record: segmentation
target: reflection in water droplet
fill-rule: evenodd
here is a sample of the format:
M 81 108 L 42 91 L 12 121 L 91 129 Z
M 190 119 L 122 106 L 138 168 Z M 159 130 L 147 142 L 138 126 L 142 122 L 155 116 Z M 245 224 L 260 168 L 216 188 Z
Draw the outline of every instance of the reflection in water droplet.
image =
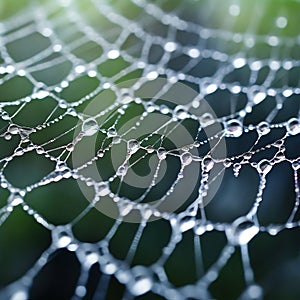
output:
M 182 154 L 180 158 L 183 165 L 189 165 L 193 160 L 192 155 L 188 152 L 186 152 Z
M 260 122 L 257 126 L 257 128 L 256 128 L 259 135 L 265 135 L 269 133 L 271 131 L 270 126 L 268 122 L 262 121 L 264 122 Z
M 287 123 L 286 126 L 286 128 L 287 132 L 291 135 L 295 135 L 300 133 L 300 124 L 299 119 L 295 118 L 290 119 Z
M 106 182 L 102 182 L 98 185 L 97 190 L 97 194 L 100 196 L 105 196 L 109 194 L 110 193 L 110 189 L 108 183 Z
M 127 165 L 123 165 L 119 167 L 116 174 L 118 175 L 116 176 L 125 176 L 128 170 L 128 166 Z
M 253 237 L 259 232 L 259 227 L 251 220 L 245 217 L 240 217 L 232 223 L 233 224 L 226 229 L 226 234 L 229 242 L 230 242 L 234 245 L 243 245 L 248 244 Z
M 132 270 L 133 275 L 127 286 L 131 293 L 135 296 L 139 296 L 144 294 L 151 290 L 153 283 L 153 282 L 147 269 L 141 266 L 135 266 Z
M 204 157 L 202 161 L 202 169 L 206 172 L 208 172 L 213 168 L 214 164 L 214 163 L 213 159 L 209 156 L 205 157 Z
M 99 130 L 99 126 L 97 122 L 94 118 L 90 118 L 86 120 L 85 120 L 82 125 L 82 132 L 87 136 L 91 136 L 95 134 Z
M 166 149 L 162 147 L 160 147 L 157 151 L 158 158 L 161 160 L 162 160 L 166 159 L 167 153 Z
M 243 131 L 243 127 L 242 123 L 238 120 L 234 119 L 232 119 L 227 122 L 226 121 L 225 128 L 225 135 L 228 137 L 238 137 L 242 135 Z
M 260 161 L 257 165 L 257 169 L 260 174 L 265 175 L 272 169 L 272 165 L 269 160 L 264 159 Z
M 189 115 L 185 108 L 185 107 L 178 105 L 174 110 L 174 118 L 181 120 L 182 120 L 186 119 Z
M 127 146 L 128 152 L 132 154 L 136 152 L 139 148 L 140 145 L 138 141 L 134 139 L 132 139 L 127 142 Z

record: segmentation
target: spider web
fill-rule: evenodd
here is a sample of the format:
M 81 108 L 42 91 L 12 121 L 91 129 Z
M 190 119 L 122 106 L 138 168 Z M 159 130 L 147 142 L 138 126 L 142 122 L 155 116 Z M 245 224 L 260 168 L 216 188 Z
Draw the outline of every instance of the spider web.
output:
M 127 1 L 60 1 L 31 2 L 14 10 L 0 24 L 1 168 L 0 247 L 2 299 L 26 299 L 254 299 L 297 298 L 299 251 L 299 173 L 300 163 L 298 151 L 300 127 L 299 120 L 299 31 L 297 27 L 299 4 L 295 2 L 277 3 L 266 1 L 156 1 L 135 0 Z

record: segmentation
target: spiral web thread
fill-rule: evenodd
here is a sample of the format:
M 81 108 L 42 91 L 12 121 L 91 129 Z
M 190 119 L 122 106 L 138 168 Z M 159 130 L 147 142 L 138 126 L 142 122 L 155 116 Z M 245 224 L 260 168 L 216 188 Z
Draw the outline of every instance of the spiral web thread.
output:
M 3 227 L 16 210 L 20 208 L 51 234 L 51 242 L 32 265 L 15 280 L 2 288 L 2 297 L 14 299 L 27 299 L 34 281 L 58 249 L 65 248 L 76 255 L 81 268 L 73 294 L 74 299 L 83 298 L 88 294 L 95 299 L 109 298 L 107 292 L 112 277 L 120 283 L 123 299 L 132 299 L 137 296 L 158 295 L 168 299 L 212 299 L 223 293 L 210 287 L 221 278 L 221 273 L 236 253 L 240 253 L 239 260 L 242 270 L 243 283 L 234 294 L 241 299 L 260 299 L 264 297 L 264 283 L 256 278 L 256 267 L 252 262 L 248 247 L 263 234 L 272 236 L 299 227 L 299 190 L 298 171 L 300 163 L 296 148 L 299 131 L 299 81 L 297 75 L 299 64 L 299 35 L 286 31 L 293 23 L 282 4 L 267 20 L 263 18 L 270 4 L 253 3 L 247 20 L 247 4 L 243 2 L 189 1 L 185 3 L 169 2 L 150 3 L 144 0 L 134 0 L 115 3 L 95 0 L 84 4 L 73 1 L 62 0 L 57 2 L 33 3 L 1 23 L 0 32 L 1 115 L 2 121 L 1 145 L 5 150 L 1 158 L 1 187 L 10 194 L 2 206 L 0 222 Z M 67 179 L 79 181 L 94 191 L 91 201 L 69 222 L 62 224 L 50 221 L 31 201 L 31 193 L 46 186 L 59 184 Z M 217 196 L 208 204 L 206 198 L 211 186 L 223 172 L 238 183 L 244 169 L 248 177 L 246 185 L 252 186 L 251 203 L 239 204 L 243 212 L 222 220 L 217 220 L 214 214 L 218 207 L 210 209 L 214 202 L 226 199 L 229 212 L 240 200 L 238 194 Z M 286 217 L 265 222 L 259 214 L 264 203 L 270 175 L 283 163 L 286 167 L 288 180 L 293 183 L 292 197 L 286 199 Z M 111 202 L 117 212 L 110 228 L 98 242 L 81 241 L 73 232 L 73 227 L 88 215 L 102 201 Z M 30 153 L 51 162 L 51 170 L 31 184 L 21 187 L 11 181 L 6 172 L 15 161 L 22 169 L 22 157 Z M 151 263 L 135 262 L 135 254 L 146 231 L 154 223 L 149 220 L 154 217 L 167 224 L 169 234 L 157 257 Z M 130 198 L 122 188 L 127 172 L 148 156 L 156 156 L 153 178 L 137 197 Z M 91 177 L 88 170 L 91 163 L 100 163 L 116 145 L 125 145 L 126 154 L 113 174 L 103 176 L 102 183 Z M 165 266 L 181 244 L 185 245 L 189 257 L 179 258 L 192 261 L 194 278 L 177 283 Z M 155 187 L 163 163 L 172 156 L 179 165 L 173 181 L 153 205 L 145 201 Z M 138 212 L 140 221 L 128 237 L 130 243 L 125 257 L 115 255 L 111 241 L 129 215 Z M 173 211 L 168 212 L 161 209 L 164 203 L 171 201 L 181 181 L 190 176 L 200 177 L 185 204 Z M 78 166 L 72 164 L 71 158 L 77 147 L 97 133 L 101 132 L 100 143 L 96 145 L 94 157 L 85 158 Z M 196 89 L 196 95 L 187 100 L 173 99 L 172 106 L 160 100 L 179 81 Z M 189 132 L 193 137 L 193 143 L 174 148 L 163 143 L 186 121 L 191 121 Z M 167 124 L 158 124 L 153 133 L 135 140 L 133 132 L 154 114 L 169 116 Z M 205 263 L 205 237 L 218 231 L 225 242 L 219 250 L 213 262 Z M 165 84 L 152 95 L 150 100 L 137 95 L 146 83 L 153 83 L 163 77 Z M 91 295 L 88 285 L 89 272 L 94 265 L 98 266 L 102 274 Z M 87 115 L 82 111 L 95 97 L 99 97 L 100 109 Z M 213 155 L 222 139 L 227 142 L 227 155 L 220 157 Z M 120 130 L 129 111 L 134 112 L 135 120 L 131 128 Z M 204 99 L 211 105 L 216 114 L 204 113 L 199 108 Z M 220 127 L 211 137 L 204 134 L 207 128 L 218 123 Z M 189 171 L 192 165 L 199 166 L 199 175 Z M 237 22 L 246 23 L 246 29 L 239 32 Z M 70 97 L 66 91 L 75 86 L 79 87 Z M 215 148 L 205 149 L 209 141 L 215 141 Z M 122 86 L 122 82 L 134 78 L 133 84 Z M 48 102 L 52 105 L 44 110 L 38 105 Z M 18 80 L 28 87 L 18 91 Z M 39 109 L 33 112 L 29 107 L 35 103 Z M 89 92 L 83 87 L 93 81 Z M 213 23 L 222 18 L 222 27 Z M 174 260 L 173 270 L 181 271 Z M 147 247 L 155 249 L 158 245 L 148 243 Z M 193 15 L 193 7 L 197 8 L 198 16 Z M 215 167 L 220 169 L 211 178 Z M 265 22 L 266 32 L 260 29 Z M 49 131 L 53 126 L 58 132 Z M 35 42 L 29 42 L 34 34 Z M 183 243 L 190 238 L 191 243 Z

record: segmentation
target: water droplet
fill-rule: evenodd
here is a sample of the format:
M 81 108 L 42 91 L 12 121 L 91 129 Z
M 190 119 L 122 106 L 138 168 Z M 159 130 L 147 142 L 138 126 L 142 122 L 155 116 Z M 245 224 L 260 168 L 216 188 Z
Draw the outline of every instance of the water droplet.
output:
M 121 137 L 117 135 L 113 137 L 112 143 L 115 144 L 119 144 L 121 141 Z
M 225 136 L 230 137 L 238 137 L 242 135 L 243 131 L 243 127 L 242 123 L 238 120 L 234 119 L 230 119 L 225 125 Z
M 115 137 L 117 134 L 117 132 L 115 128 L 113 127 L 112 127 L 108 129 L 107 134 L 108 137 Z
M 266 97 L 266 93 L 262 91 L 253 91 L 252 96 L 252 100 L 254 104 L 258 104 L 263 101 Z
M 299 119 L 295 118 L 290 119 L 287 123 L 286 126 L 286 128 L 287 132 L 291 135 L 295 135 L 300 133 L 300 124 Z
M 188 165 L 193 161 L 193 157 L 192 156 L 189 152 L 186 152 L 182 154 L 180 158 L 183 165 Z
M 6 140 L 10 140 L 12 137 L 13 136 L 9 133 L 5 133 L 4 136 L 5 141 Z
M 167 114 L 171 111 L 170 110 L 166 105 L 161 105 L 160 108 L 160 112 L 163 114 Z
M 121 92 L 120 97 L 120 103 L 124 104 L 128 104 L 133 101 L 133 97 L 132 92 L 128 89 L 121 89 L 120 94 Z
M 99 128 L 99 126 L 97 122 L 94 118 L 89 118 L 84 121 L 82 125 L 82 132 L 87 136 L 91 136 L 98 132 Z
M 11 194 L 10 198 L 9 196 L 9 201 L 12 206 L 17 206 L 22 203 L 24 202 L 22 201 L 24 201 L 22 196 L 18 193 L 13 193 L 15 194 Z
M 168 52 L 174 52 L 176 50 L 177 46 L 177 44 L 173 42 L 167 42 L 164 47 L 164 50 Z
M 234 67 L 238 69 L 238 68 L 242 68 L 246 63 L 246 59 L 241 57 L 234 59 L 232 63 Z
M 126 203 L 122 203 L 119 207 L 119 212 L 121 217 L 123 217 L 127 215 L 131 212 L 133 208 L 133 204 L 129 202 L 129 204 L 127 201 Z
M 265 174 L 269 173 L 272 168 L 272 165 L 269 160 L 265 159 L 261 160 L 257 165 L 257 168 L 258 172 L 262 174 L 263 175 L 267 175 Z
M 146 105 L 146 111 L 149 113 L 151 113 L 155 111 L 156 110 L 156 106 L 151 102 L 148 102 Z
M 72 239 L 68 234 L 68 233 L 64 231 L 59 231 L 61 232 L 52 233 L 57 235 L 54 238 L 55 241 L 56 239 L 56 246 L 59 248 L 64 248 L 68 246 L 71 243 Z
M 180 105 L 178 105 L 174 110 L 174 117 L 180 120 L 182 120 L 186 119 L 189 115 L 185 108 L 186 107 L 184 107 Z
M 257 128 L 256 128 L 259 135 L 266 135 L 271 131 L 270 126 L 268 122 L 263 121 L 261 122 L 257 125 Z
M 79 74 L 83 73 L 83 71 L 84 73 L 86 69 L 85 66 L 81 65 L 79 65 L 75 67 L 75 72 Z
M 145 267 L 139 266 L 135 266 L 132 270 L 133 277 L 132 275 L 132 277 L 129 281 L 127 286 L 130 292 L 135 296 L 139 296 L 144 294 L 151 290 L 153 282 L 149 275 L 150 275 L 148 271 Z
M 127 146 L 128 152 L 132 154 L 139 150 L 140 145 L 138 141 L 134 139 L 132 139 L 127 142 Z
M 107 196 L 110 192 L 109 184 L 106 182 L 101 182 L 97 187 L 97 195 L 104 197 L 102 196 Z
M 300 160 L 297 160 L 293 162 L 292 165 L 293 169 L 295 170 L 299 170 L 300 168 Z
M 210 94 L 214 93 L 217 89 L 218 88 L 217 84 L 213 83 L 214 84 L 209 84 L 206 88 L 206 94 Z
M 123 165 L 119 167 L 116 173 L 118 177 L 119 176 L 125 176 L 128 170 L 128 165 Z
M 280 28 L 284 28 L 286 27 L 288 22 L 287 18 L 286 18 L 282 16 L 281 16 L 277 18 L 276 21 L 276 26 Z
M 109 262 L 107 262 L 102 265 L 101 264 L 101 269 L 103 272 L 104 273 L 110 275 L 114 274 L 118 269 L 116 264 L 108 261 Z
M 49 97 L 49 92 L 45 90 L 40 90 L 36 92 L 32 95 L 33 100 L 34 99 L 43 99 L 47 97 L 48 95 Z
M 274 47 L 278 45 L 279 43 L 279 38 L 276 36 L 269 36 L 267 40 L 267 41 L 270 46 L 274 46 Z
M 146 150 L 149 154 L 153 153 L 155 149 L 151 146 L 148 146 L 147 145 Z
M 200 51 L 199 50 L 195 48 L 192 48 L 188 50 L 188 55 L 192 58 L 198 58 L 200 54 Z
M 66 150 L 70 152 L 72 152 L 74 149 L 74 144 L 73 143 L 69 143 L 66 147 Z
M 215 123 L 214 116 L 213 118 L 212 114 L 208 113 L 204 113 L 200 118 L 200 123 L 203 128 L 204 128 Z
M 207 156 L 203 158 L 202 163 L 202 168 L 205 172 L 209 172 L 214 166 L 214 162 L 212 158 L 209 156 Z
M 237 163 L 236 162 L 233 166 L 233 168 L 234 176 L 237 177 L 239 176 L 239 173 L 241 168 L 241 164 Z
M 229 6 L 229 13 L 233 16 L 238 16 L 240 13 L 240 8 L 237 4 L 233 4 Z
M 13 135 L 18 134 L 19 132 L 19 127 L 17 125 L 13 124 L 11 124 L 8 129 L 8 132 Z
M 245 217 L 240 217 L 232 223 L 232 225 L 226 229 L 226 233 L 228 240 L 229 241 L 234 245 L 243 245 L 248 244 L 253 237 L 259 232 L 259 227 L 251 220 Z
M 191 229 L 196 225 L 196 221 L 194 217 L 187 216 L 183 218 L 180 221 L 179 227 L 181 232 L 185 232 Z
M 17 147 L 14 152 L 14 153 L 16 156 L 20 156 L 24 154 L 24 149 L 21 147 Z
M 26 291 L 22 290 L 19 290 L 15 292 L 14 293 L 10 299 L 11 300 L 24 300 L 28 299 L 28 295 Z
M 166 149 L 162 147 L 160 147 L 157 151 L 157 155 L 160 160 L 162 160 L 166 159 L 167 153 Z
M 155 80 L 158 76 L 159 75 L 158 72 L 154 71 L 150 71 L 152 72 L 149 72 L 146 76 L 147 79 L 151 81 L 151 80 Z
M 109 59 L 115 59 L 119 57 L 120 55 L 120 54 L 119 50 L 115 49 L 111 49 L 113 50 L 108 51 L 107 56 Z
M 256 300 L 261 299 L 263 295 L 263 291 L 262 287 L 256 284 L 249 285 L 246 291 L 248 297 L 246 298 L 252 300 Z
M 36 153 L 39 154 L 44 154 L 45 152 L 46 151 L 42 148 L 44 147 L 38 146 L 36 149 Z
M 80 285 L 78 287 L 77 285 L 75 292 L 77 296 L 81 298 L 85 296 L 86 294 L 86 288 L 84 286 Z

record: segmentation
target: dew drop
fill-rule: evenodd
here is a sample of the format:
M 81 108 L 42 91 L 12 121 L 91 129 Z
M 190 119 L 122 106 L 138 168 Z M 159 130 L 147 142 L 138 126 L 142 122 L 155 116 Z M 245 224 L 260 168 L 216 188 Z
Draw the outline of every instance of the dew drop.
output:
M 263 295 L 263 291 L 262 287 L 256 284 L 253 284 L 249 286 L 246 291 L 248 297 L 252 300 L 256 300 L 261 299 Z
M 235 61 L 234 59 L 232 63 L 234 67 L 238 69 L 238 68 L 242 68 L 246 63 L 246 59 L 241 57 L 238 58 L 235 59 Z
M 154 71 L 150 71 L 152 72 L 149 72 L 146 76 L 147 79 L 151 81 L 151 80 L 155 80 L 158 76 L 159 75 L 158 72 Z
M 276 26 L 280 28 L 284 28 L 286 27 L 288 22 L 287 20 L 288 19 L 282 16 L 281 16 L 277 18 L 276 21 Z
M 272 170 L 272 165 L 269 160 L 265 159 L 261 160 L 257 165 L 257 169 L 260 174 L 265 175 L 270 172 L 271 168 Z
M 198 58 L 200 54 L 200 51 L 199 50 L 195 48 L 192 48 L 188 50 L 188 55 L 192 58 Z
M 117 270 L 117 265 L 115 263 L 109 262 L 104 263 L 106 264 L 101 265 L 101 270 L 106 274 L 111 275 L 115 273 L 118 269 Z
M 11 300 L 24 300 L 28 299 L 28 295 L 26 291 L 22 290 L 19 290 L 15 292 L 14 293 L 10 299 Z
M 299 119 L 295 118 L 290 119 L 287 123 L 286 126 L 286 128 L 287 132 L 291 135 L 295 135 L 300 133 L 300 124 Z
M 165 51 L 169 52 L 173 52 L 175 51 L 177 47 L 176 43 L 172 42 L 167 42 L 164 47 Z
M 12 136 L 10 133 L 5 133 L 4 135 L 4 139 L 7 140 L 11 140 Z
M 230 120 L 225 124 L 225 136 L 230 137 L 238 137 L 242 135 L 243 131 L 243 127 L 242 123 L 238 120 L 234 119 Z
M 94 118 L 89 118 L 85 120 L 82 125 L 82 130 L 83 134 L 87 136 L 91 136 L 98 132 L 99 128 L 99 126 L 97 122 Z
M 209 172 L 214 166 L 214 162 L 212 158 L 209 156 L 205 157 L 204 157 L 202 161 L 202 168 L 205 172 Z
M 213 116 L 211 115 L 213 114 L 208 113 L 204 113 L 200 118 L 200 122 L 201 126 L 205 128 L 206 127 L 211 125 L 214 124 L 215 121 Z
M 149 154 L 153 153 L 155 149 L 151 146 L 148 146 L 147 145 L 146 150 Z
M 49 97 L 49 92 L 44 90 L 40 90 L 36 92 L 32 95 L 33 100 L 34 99 L 43 99 L 47 97 L 48 95 Z
M 162 147 L 160 147 L 157 151 L 157 155 L 160 160 L 162 160 L 166 159 L 167 153 L 166 149 Z
M 264 122 L 260 122 L 257 126 L 257 128 L 256 128 L 259 135 L 266 135 L 271 131 L 270 126 L 268 122 L 262 121 Z
M 112 143 L 115 144 L 119 144 L 121 141 L 121 137 L 117 135 L 113 137 Z
M 182 154 L 180 158 L 183 165 L 189 165 L 193 160 L 192 155 L 188 152 L 186 152 Z
M 131 279 L 128 283 L 128 288 L 132 294 L 132 295 L 137 296 L 143 295 L 144 294 L 151 290 L 153 284 L 152 280 L 149 275 L 149 273 L 146 268 L 145 268 L 141 266 L 135 266 L 132 270 L 133 275 Z
M 179 227 L 181 232 L 185 232 L 191 229 L 196 225 L 196 221 L 194 217 L 187 216 L 183 218 L 180 221 Z
M 107 57 L 110 59 L 115 59 L 119 57 L 120 56 L 120 52 L 118 50 L 114 49 L 113 49 L 109 51 L 108 50 Z
M 11 124 L 8 129 L 8 132 L 13 135 L 15 135 L 19 133 L 19 127 L 17 125 L 13 124 Z
M 14 152 L 14 153 L 16 156 L 20 156 L 24 154 L 24 149 L 21 147 L 17 147 Z
M 266 97 L 266 93 L 262 91 L 255 91 L 254 93 L 253 91 L 252 100 L 254 104 L 258 104 L 263 101 Z
M 116 173 L 118 177 L 119 176 L 125 176 L 128 170 L 128 165 L 123 165 L 119 167 Z
M 123 89 L 119 92 L 121 92 L 120 99 L 120 103 L 123 104 L 128 104 L 133 101 L 133 97 L 131 91 L 128 89 Z
M 246 217 L 240 217 L 232 223 L 232 225 L 226 229 L 226 233 L 228 240 L 229 241 L 234 245 L 244 245 L 248 244 L 253 237 L 259 232 L 259 227 L 251 220 Z
M 107 134 L 108 137 L 115 137 L 117 134 L 117 132 L 115 128 L 113 127 L 112 127 L 108 129 Z
M 132 139 L 127 142 L 127 146 L 128 152 L 132 154 L 139 150 L 140 145 L 138 141 L 134 139 Z
M 110 193 L 110 189 L 109 186 L 107 182 L 101 182 L 97 187 L 97 193 L 98 195 L 104 197 L 102 196 L 106 196 Z
M 170 110 L 166 105 L 161 105 L 160 108 L 160 112 L 163 114 L 167 114 L 171 111 Z
M 174 110 L 174 117 L 177 119 L 182 120 L 186 119 L 189 115 L 185 108 L 186 107 L 184 107 L 180 105 L 178 105 Z
M 66 147 L 66 150 L 70 152 L 72 152 L 74 149 L 74 144 L 73 143 L 69 143 Z

